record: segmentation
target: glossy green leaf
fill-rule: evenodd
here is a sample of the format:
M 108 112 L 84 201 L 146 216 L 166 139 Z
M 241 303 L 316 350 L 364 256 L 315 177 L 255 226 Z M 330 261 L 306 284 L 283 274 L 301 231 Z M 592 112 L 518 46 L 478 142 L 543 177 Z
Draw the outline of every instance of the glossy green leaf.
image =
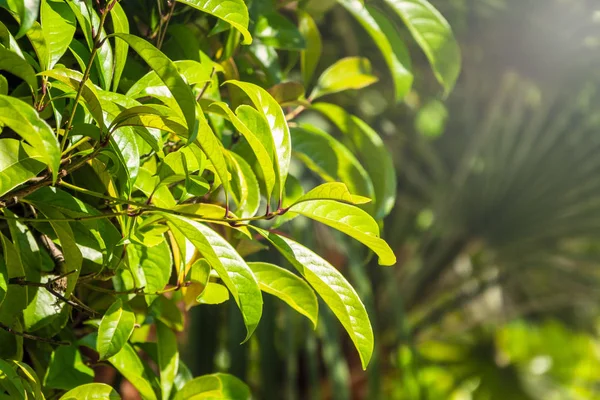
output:
M 364 370 L 368 364 L 373 351 L 374 341 L 373 333 L 367 312 L 356 292 L 339 271 L 325 260 L 307 248 L 292 240 L 272 233 L 257 229 L 262 235 L 270 241 L 301 274 L 321 297 L 336 316 L 348 333 L 358 351 Z
M 299 50 L 304 49 L 306 44 L 303 37 L 296 26 L 290 20 L 278 13 L 273 12 L 260 15 L 255 23 L 254 32 L 255 37 L 259 39 L 263 44 L 277 49 L 292 50 Z
M 66 2 L 71 8 L 83 33 L 90 52 L 94 46 L 95 33 L 100 29 L 100 18 L 96 12 L 91 1 L 87 0 L 80 0 L 76 1 L 70 1 Z M 113 52 L 104 28 L 102 28 L 99 39 L 100 39 L 101 45 L 94 60 L 94 65 L 97 67 L 100 86 L 105 90 L 109 90 L 113 74 Z
M 127 304 L 123 304 L 122 300 L 119 297 L 109 308 L 104 315 L 101 322 L 98 330 L 97 349 L 100 359 L 103 360 L 111 357 L 119 352 L 127 342 L 134 329 L 135 321 L 135 316 Z
M 334 182 L 342 182 L 347 186 L 351 193 L 356 194 L 370 198 L 374 197 L 373 185 L 367 173 L 351 152 L 343 145 L 325 132 L 307 124 L 303 124 L 291 130 L 294 153 L 311 169 L 321 176 L 325 181 Z
M 34 177 L 44 169 L 44 165 L 42 156 L 37 154 L 32 147 L 15 139 L 0 139 L 0 196 L 5 194 L 19 185 Z
M 6 95 L 8 94 L 8 90 L 9 88 L 7 79 L 4 76 L 0 74 L 0 95 Z
M 371 74 L 371 65 L 368 59 L 356 57 L 348 57 L 340 60 L 333 64 L 322 73 L 317 82 L 315 87 L 311 93 L 309 99 L 313 100 L 322 96 L 346 90 L 363 88 L 376 82 L 379 79 Z
M 358 204 L 364 204 L 369 203 L 371 199 L 361 196 L 351 194 L 345 184 L 340 182 L 331 182 L 322 184 L 310 190 L 310 191 L 294 200 L 291 205 L 295 205 L 306 201 L 317 200 L 333 200 L 355 205 Z
M 265 133 L 264 128 L 269 129 L 262 115 L 249 111 L 247 106 L 240 106 L 237 111 L 243 120 L 243 122 L 225 103 L 219 102 L 214 102 L 211 106 L 215 106 L 225 111 L 229 119 L 237 130 L 247 141 L 255 155 L 259 166 L 262 173 L 266 188 L 266 197 L 270 199 L 276 180 L 272 153 L 272 149 L 266 150 L 270 143 L 260 139 L 271 136 Z M 253 132 L 259 132 L 258 135 Z
M 173 384 L 179 367 L 179 358 L 177 338 L 174 332 L 168 327 L 159 321 L 156 325 L 158 360 L 158 364 L 160 373 L 161 393 L 163 399 L 168 399 L 173 388 Z
M 299 29 L 306 42 L 306 48 L 301 53 L 301 64 L 302 78 L 305 86 L 308 87 L 320 59 L 322 51 L 322 42 L 320 33 L 318 29 L 317 25 L 311 15 L 305 12 L 300 12 L 298 19 Z
M 102 131 L 104 130 L 104 119 L 102 107 L 98 94 L 93 84 L 89 80 L 85 82 L 81 95 L 81 97 L 86 107 Z M 41 75 L 56 79 L 66 84 L 76 92 L 80 89 L 80 84 L 83 80 L 83 74 L 77 71 L 64 68 L 52 69 L 54 70 L 43 71 Z
M 116 39 L 114 47 L 114 73 L 112 85 L 112 90 L 117 92 L 120 81 L 128 56 L 128 43 Z M 129 24 L 127 16 L 119 3 L 116 1 L 110 13 L 113 27 L 113 32 L 118 33 L 122 33 L 129 34 Z
M 368 5 L 363 4 L 361 0 L 338 0 L 358 21 L 371 37 L 383 56 L 393 79 L 395 91 L 395 101 L 400 101 L 411 89 L 413 78 L 409 53 L 404 43 L 392 23 L 388 20 L 386 16 L 377 9 Z
M 231 183 L 232 193 L 237 204 L 237 208 L 236 212 L 242 217 L 251 217 L 255 215 L 260 205 L 260 194 L 259 185 L 255 175 L 251 168 L 248 164 L 245 159 L 233 152 L 228 152 L 229 160 L 233 174 Z
M 11 97 L 0 95 L 0 122 L 13 130 L 22 137 L 33 147 L 35 151 L 45 163 L 52 170 L 53 176 L 53 180 L 56 180 L 59 168 L 60 160 L 60 150 L 58 141 L 51 128 L 38 114 L 33 108 L 23 101 Z
M 244 38 L 243 44 L 249 44 L 253 41 L 248 29 L 249 18 L 247 8 L 243 0 L 226 0 L 222 1 L 206 0 L 176 0 L 179 2 L 188 5 L 201 11 L 212 15 L 228 23 L 236 29 L 241 32 Z
M 49 388 L 65 390 L 70 390 L 78 386 L 92 383 L 94 378 L 94 370 L 88 366 L 83 362 L 81 353 L 75 344 L 70 346 L 61 346 L 56 348 L 52 353 L 44 381 L 44 386 Z
M 275 164 L 275 172 L 278 179 L 279 190 L 278 195 L 281 198 L 289 168 L 291 153 L 291 148 L 290 131 L 282 109 L 277 102 L 267 91 L 256 85 L 250 83 L 233 80 L 225 82 L 235 85 L 242 89 L 248 96 L 254 104 L 258 111 L 261 112 L 268 123 L 273 140 L 275 157 L 277 161 Z
M 198 305 L 197 299 L 205 289 L 209 280 L 211 268 L 209 263 L 204 258 L 200 258 L 193 263 L 190 268 L 187 280 L 190 283 L 186 286 L 182 288 L 182 291 L 187 311 L 193 306 Z
M 184 385 L 177 393 L 173 400 L 186 400 L 190 399 L 199 400 L 209 399 L 216 400 L 251 400 L 251 394 L 249 388 L 239 379 L 232 375 L 221 373 L 214 373 L 216 374 L 206 375 L 195 378 Z
M 56 0 L 42 0 L 41 9 L 41 21 L 42 31 L 48 51 L 48 65 L 43 66 L 43 69 L 52 69 L 54 66 L 67 50 L 73 38 L 76 28 L 76 19 L 70 7 L 64 1 Z
M 247 330 L 246 340 L 248 340 L 258 325 L 262 312 L 262 298 L 258 284 L 250 269 L 245 262 L 228 242 L 211 229 L 198 222 L 177 216 L 165 214 L 171 228 L 180 231 L 200 252 L 217 272 L 224 283 L 232 294 L 241 311 Z
M 203 114 L 202 110 L 198 110 L 197 117 L 200 125 L 198 137 L 196 141 L 206 156 L 211 162 L 225 190 L 226 202 L 230 191 L 230 178 L 225 157 L 224 150 L 222 143 L 218 140 Z
M 24 59 L 24 55 L 18 44 L 16 40 L 6 26 L 0 21 L 0 42 L 5 48 L 14 52 Z
M 43 66 L 49 64 L 49 50 L 45 40 L 41 25 L 36 21 L 27 32 L 26 35 L 34 51 L 37 56 L 38 64 L 40 65 L 40 69 L 43 69 Z M 35 60 L 31 63 L 35 66 Z
M 167 185 L 184 180 L 187 180 L 188 172 L 186 159 L 182 151 L 175 151 L 168 154 L 163 160 L 158 169 L 159 185 Z
M 138 288 L 144 287 L 144 292 L 150 294 L 146 296 L 146 303 L 151 304 L 157 297 L 154 293 L 163 290 L 168 283 L 171 275 L 173 266 L 172 261 L 172 256 L 167 242 L 163 240 L 161 244 L 150 247 L 146 247 L 136 244 L 129 244 L 127 247 L 127 255 L 130 269 L 133 275 Z
M 34 93 L 37 92 L 38 87 L 37 78 L 33 69 L 30 64 L 16 53 L 7 49 L 0 47 L 0 69 L 8 72 L 24 80 L 31 88 Z
M 151 44 L 143 39 L 133 35 L 122 33 L 113 34 L 124 41 L 137 52 L 140 57 L 154 70 L 170 91 L 177 103 L 187 124 L 189 135 L 191 141 L 195 137 L 198 131 L 198 127 L 196 119 L 196 100 L 190 88 L 180 75 L 174 63 L 159 50 Z
M 17 14 L 19 19 L 20 25 L 18 33 L 16 35 L 17 39 L 21 37 L 28 31 L 38 18 L 40 7 L 40 0 L 7 0 L 7 4 L 9 9 Z
M 213 282 L 208 282 L 205 288 L 202 292 L 197 299 L 198 303 L 203 304 L 211 304 L 213 305 L 222 303 L 229 300 L 229 292 L 226 287 L 220 284 Z
M 427 57 L 438 80 L 443 86 L 447 95 L 452 89 L 460 72 L 461 64 L 460 48 L 454 37 L 450 26 L 444 17 L 426 0 L 385 0 L 385 2 L 402 20 Z
M 330 226 L 340 231 L 345 233 L 364 244 L 376 253 L 379 257 L 379 265 L 392 265 L 396 263 L 396 258 L 393 252 L 387 243 L 379 237 L 379 228 L 375 220 L 366 212 L 354 206 L 342 203 L 332 200 L 310 200 L 297 203 L 289 209 L 289 211 L 303 215 Z
M 273 264 L 262 262 L 249 262 L 248 265 L 251 269 L 259 283 L 260 288 L 265 292 L 273 295 L 281 299 L 297 311 L 305 316 L 313 323 L 316 329 L 318 317 L 318 303 L 317 298 L 314 292 L 307 283 L 296 275 L 284 269 Z
M 27 400 L 29 396 L 25 387 L 13 364 L 9 361 L 0 359 L 0 387 L 9 394 L 6 398 L 12 399 Z
M 367 124 L 357 117 L 348 113 L 341 107 L 327 103 L 315 103 L 312 109 L 316 110 L 332 121 L 336 126 L 350 141 L 354 150 L 371 179 L 373 184 L 375 197 L 374 201 L 376 205 L 375 217 L 380 220 L 390 212 L 396 201 L 397 183 L 396 170 L 390 153 L 387 146 L 376 132 Z
M 121 398 L 117 392 L 109 385 L 102 383 L 89 383 L 73 389 L 61 396 L 59 400 L 120 400 Z
M 125 378 L 132 383 L 135 388 L 139 391 L 143 400 L 157 400 L 157 397 L 152 387 L 152 382 L 148 373 L 152 370 L 144 368 L 143 362 L 132 346 L 130 344 L 126 343 L 120 352 L 113 356 L 108 360 Z M 156 376 L 152 376 L 153 380 L 156 380 Z

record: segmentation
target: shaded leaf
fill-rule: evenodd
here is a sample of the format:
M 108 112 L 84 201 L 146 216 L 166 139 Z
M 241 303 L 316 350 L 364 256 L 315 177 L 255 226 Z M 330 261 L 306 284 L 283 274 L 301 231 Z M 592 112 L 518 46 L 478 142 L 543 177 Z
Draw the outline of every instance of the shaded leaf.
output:
M 170 399 L 169 398 L 179 366 L 179 356 L 177 344 L 177 338 L 174 332 L 168 327 L 159 321 L 156 325 L 158 359 L 158 363 L 160 374 L 161 390 L 162 398 L 165 399 Z
M 320 59 L 322 51 L 322 45 L 321 36 L 316 23 L 312 17 L 307 12 L 299 12 L 299 29 L 306 43 L 306 47 L 301 53 L 301 66 L 302 78 L 305 86 L 308 87 L 309 84 Z
M 256 21 L 254 29 L 254 34 L 263 44 L 277 49 L 294 50 L 305 49 L 305 42 L 303 37 L 296 26 L 290 20 L 278 13 L 272 12 L 273 13 L 261 14 Z
M 36 93 L 38 89 L 38 85 L 34 70 L 28 62 L 16 53 L 7 49 L 0 47 L 0 69 L 8 72 L 24 80 L 31 88 L 33 93 Z
M 70 346 L 61 346 L 56 348 L 52 353 L 44 381 L 44 386 L 51 388 L 65 390 L 69 390 L 81 385 L 92 383 L 94 378 L 94 373 L 93 369 L 84 364 L 81 354 L 77 346 L 72 345 Z

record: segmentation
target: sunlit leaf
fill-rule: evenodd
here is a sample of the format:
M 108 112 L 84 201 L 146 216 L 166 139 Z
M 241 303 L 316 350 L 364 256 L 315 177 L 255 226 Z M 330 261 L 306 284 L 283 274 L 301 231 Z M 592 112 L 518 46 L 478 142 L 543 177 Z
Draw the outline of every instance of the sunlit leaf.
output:
M 158 322 L 156 327 L 157 337 L 158 363 L 160 374 L 161 390 L 162 398 L 167 399 L 169 398 L 178 369 L 179 365 L 179 355 L 177 343 L 177 338 L 175 334 L 172 330 L 162 323 Z
M 370 85 L 374 83 L 379 79 L 371 74 L 371 65 L 368 59 L 356 57 L 348 57 L 338 61 L 323 72 L 318 81 L 309 98 L 313 100 L 325 95 L 351 89 L 359 89 Z
M 252 38 L 248 30 L 249 16 L 248 18 L 248 11 L 243 0 L 226 0 L 217 2 L 213 0 L 176 0 L 179 2 L 188 5 L 206 13 L 210 14 L 228 23 L 241 32 L 244 38 L 244 44 L 249 44 L 252 42 Z
M 24 80 L 31 87 L 33 92 L 37 92 L 38 86 L 37 79 L 34 71 L 30 64 L 16 53 L 12 51 L 0 47 L 0 69 L 8 72 Z
M 232 375 L 221 373 L 214 373 L 216 374 L 206 375 L 195 378 L 187 383 L 177 393 L 174 400 L 201 399 L 228 400 L 250 400 L 251 396 L 249 388 L 239 379 Z
M 263 236 L 269 240 L 302 275 L 321 297 L 337 317 L 348 333 L 358 351 L 364 370 L 369 362 L 373 351 L 374 341 L 373 333 L 367 312 L 356 292 L 339 271 L 315 253 L 307 248 L 292 240 L 276 234 L 258 230 Z
M 46 45 L 48 49 L 48 65 L 43 66 L 44 69 L 52 69 L 54 66 L 67 50 L 73 38 L 76 28 L 76 19 L 71 9 L 65 2 L 57 0 L 42 0 L 41 11 L 41 22 L 42 30 Z
M 94 372 L 92 368 L 84 364 L 81 353 L 75 345 L 69 346 L 61 346 L 55 349 L 52 353 L 44 381 L 44 386 L 55 389 L 70 390 L 81 385 L 92 383 L 94 378 Z
M 284 301 L 298 312 L 306 316 L 316 327 L 318 316 L 318 302 L 315 294 L 308 284 L 303 280 L 294 274 L 282 268 L 272 264 L 263 262 L 249 262 L 248 265 L 251 269 L 259 283 L 260 288 L 265 292 L 273 295 Z
M 288 19 L 279 13 L 274 12 L 260 15 L 255 24 L 254 30 L 254 34 L 264 45 L 279 49 L 292 50 L 297 50 L 305 48 L 305 42 L 297 27 Z
M 114 73 L 112 87 L 113 92 L 118 90 L 120 79 L 126 64 L 128 53 L 128 45 L 125 41 L 115 40 L 114 59 Z M 116 1 L 110 13 L 113 27 L 113 32 L 117 33 L 129 33 L 129 23 L 126 15 L 123 9 L 119 3 Z
M 44 165 L 42 156 L 36 153 L 30 146 L 15 139 L 0 139 L 0 196 L 8 192 L 17 186 L 36 176 L 40 172 L 44 169 Z
M 351 194 L 345 184 L 338 182 L 331 182 L 322 184 L 310 190 L 310 191 L 294 200 L 291 205 L 295 205 L 306 201 L 317 200 L 334 200 L 356 205 L 357 204 L 362 204 L 369 203 L 371 200 L 365 197 Z
M 102 383 L 89 383 L 73 389 L 61 396 L 59 400 L 120 400 L 121 398 L 117 392 L 109 385 Z
M 308 87 L 309 84 L 320 59 L 322 50 L 322 45 L 321 36 L 316 23 L 308 13 L 304 12 L 299 12 L 299 22 L 298 20 L 299 29 L 306 42 L 306 48 L 301 53 L 301 64 L 302 78 L 305 86 Z
M 109 308 L 104 315 L 101 322 L 98 330 L 97 349 L 101 360 L 109 358 L 118 353 L 127 342 L 133 331 L 135 323 L 135 315 L 126 304 L 125 305 L 119 297 Z

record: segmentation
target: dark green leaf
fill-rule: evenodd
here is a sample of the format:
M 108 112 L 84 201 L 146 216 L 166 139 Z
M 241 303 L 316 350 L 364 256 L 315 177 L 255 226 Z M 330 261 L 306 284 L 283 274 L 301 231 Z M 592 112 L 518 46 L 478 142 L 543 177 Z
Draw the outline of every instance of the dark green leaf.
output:
M 72 345 L 70 346 L 61 346 L 55 349 L 52 353 L 44 381 L 44 386 L 55 389 L 70 390 L 78 386 L 92 383 L 94 378 L 94 371 L 83 362 L 81 354 L 77 346 Z
M 0 47 L 0 69 L 8 72 L 24 80 L 31 88 L 34 94 L 38 89 L 38 85 L 34 70 L 27 61 L 26 61 L 15 52 Z
M 305 86 L 308 87 L 312 77 L 321 57 L 322 47 L 321 36 L 316 23 L 308 13 L 304 12 L 299 12 L 299 29 L 306 42 L 306 48 L 301 53 L 301 64 L 302 78 Z
M 280 14 L 275 12 L 260 15 L 256 21 L 254 33 L 255 37 L 259 38 L 264 45 L 279 49 L 292 50 L 299 50 L 305 48 L 305 42 L 297 27 L 288 19 Z

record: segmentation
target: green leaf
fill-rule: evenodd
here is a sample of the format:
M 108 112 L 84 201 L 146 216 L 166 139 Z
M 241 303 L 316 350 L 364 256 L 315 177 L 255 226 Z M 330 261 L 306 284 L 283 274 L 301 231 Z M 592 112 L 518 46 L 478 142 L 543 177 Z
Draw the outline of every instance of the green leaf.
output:
M 6 95 L 8 94 L 8 90 L 9 88 L 7 79 L 2 75 L 0 75 L 0 95 Z
M 368 198 L 357 195 L 352 195 L 344 183 L 336 182 L 331 182 L 322 184 L 312 189 L 307 193 L 296 199 L 291 206 L 307 201 L 316 200 L 333 200 L 355 205 L 358 204 L 364 204 L 372 201 Z
M 160 321 L 170 328 L 178 332 L 182 332 L 184 328 L 184 316 L 178 305 L 174 299 L 163 296 L 159 296 L 155 302 L 150 306 L 150 315 L 154 317 L 154 319 Z
M 307 12 L 299 12 L 298 20 L 299 29 L 306 42 L 306 48 L 301 53 L 301 64 L 302 78 L 305 86 L 308 87 L 309 84 L 321 57 L 322 49 L 322 42 L 320 33 L 314 20 Z
M 41 11 L 41 21 L 42 31 L 48 51 L 48 65 L 43 66 L 44 70 L 53 68 L 54 66 L 67 50 L 73 38 L 76 28 L 76 19 L 70 7 L 64 1 L 58 0 L 42 0 Z
M 62 396 L 59 400 L 120 400 L 121 398 L 117 392 L 109 385 L 101 383 L 89 383 L 71 390 Z
M 158 169 L 159 185 L 167 185 L 184 180 L 187 180 L 188 174 L 188 170 L 185 155 L 180 151 L 175 151 L 168 154 L 163 160 Z
M 299 103 L 309 105 L 303 98 L 305 90 L 303 86 L 297 82 L 290 81 L 279 83 L 269 88 L 269 92 L 278 103 L 282 106 L 290 105 Z
M 58 141 L 51 128 L 38 114 L 30 105 L 18 99 L 7 96 L 0 95 L 0 123 L 4 124 L 13 130 L 22 137 L 33 147 L 40 157 L 52 171 L 54 181 L 56 180 L 58 173 L 60 161 L 60 149 Z
M 105 129 L 103 112 L 100 100 L 97 92 L 93 84 L 88 79 L 84 85 L 81 96 L 86 107 L 98 125 L 101 131 Z M 51 77 L 64 83 L 77 92 L 83 79 L 83 74 L 77 71 L 64 68 L 50 70 L 41 72 L 40 75 Z
M 8 8 L 17 14 L 20 24 L 19 32 L 15 35 L 17 39 L 23 36 L 26 32 L 30 30 L 32 26 L 38 18 L 40 7 L 40 0 L 7 0 Z
M 144 363 L 131 345 L 126 343 L 120 352 L 113 356 L 108 360 L 125 378 L 132 383 L 135 388 L 139 391 L 143 400 L 156 400 L 157 398 L 152 386 L 152 382 L 157 378 L 153 376 L 151 381 L 147 371 L 152 371 L 144 368 Z
M 309 249 L 290 239 L 255 228 L 258 232 L 270 241 L 300 273 L 309 283 L 321 297 L 333 312 L 346 330 L 358 351 L 364 370 L 368 364 L 373 351 L 374 341 L 373 333 L 367 313 L 363 304 L 354 289 L 337 269 Z
M 394 164 L 388 148 L 377 133 L 367 124 L 357 117 L 348 113 L 341 107 L 327 103 L 315 103 L 311 109 L 318 111 L 333 122 L 336 126 L 351 142 L 355 151 L 372 181 L 374 190 L 376 210 L 375 215 L 376 219 L 381 219 L 389 214 L 395 203 L 397 180 Z
M 284 301 L 298 312 L 304 315 L 313 323 L 316 329 L 318 317 L 318 303 L 317 298 L 314 292 L 306 282 L 294 274 L 284 269 L 273 264 L 262 262 L 249 262 L 248 265 L 251 269 L 259 283 L 260 288 L 265 292 L 273 295 Z
M 192 243 L 218 273 L 223 282 L 231 292 L 242 313 L 247 330 L 245 341 L 249 339 L 259 322 L 262 312 L 262 298 L 258 284 L 250 269 L 245 262 L 228 242 L 211 229 L 195 221 L 173 215 L 163 214 L 167 219 L 172 230 L 178 230 Z
M 396 263 L 396 258 L 393 252 L 387 243 L 379 237 L 379 228 L 375 220 L 366 212 L 354 206 L 332 200 L 308 200 L 297 203 L 289 208 L 289 212 L 297 213 L 321 222 L 347 234 L 365 245 L 375 252 L 379 257 L 379 265 L 392 265 Z
M 116 92 L 118 89 L 121 76 L 125 67 L 128 54 L 128 43 L 116 39 L 114 49 L 114 73 L 112 85 L 112 90 Z M 112 20 L 113 32 L 118 33 L 122 33 L 129 34 L 129 24 L 127 16 L 119 3 L 115 2 L 110 14 Z
M 0 47 L 0 69 L 8 72 L 22 79 L 30 86 L 33 93 L 36 93 L 38 89 L 38 85 L 34 70 L 28 62 L 16 53 L 7 49 Z
M 237 203 L 237 208 L 236 212 L 242 217 L 251 217 L 255 215 L 260 205 L 260 194 L 259 185 L 253 171 L 244 158 L 233 152 L 228 152 L 229 158 L 232 171 L 234 171 L 231 183 L 232 188 L 232 192 Z
M 361 89 L 374 83 L 379 79 L 371 74 L 371 65 L 368 59 L 356 57 L 347 57 L 338 61 L 325 70 L 319 78 L 315 87 L 310 95 L 309 100 L 313 100 L 319 97 L 341 91 L 352 89 Z
M 138 288 L 144 287 L 144 292 L 149 293 L 155 293 L 164 289 L 168 283 L 173 269 L 172 256 L 167 242 L 163 239 L 159 245 L 148 247 L 130 243 L 127 247 L 127 254 L 129 266 L 136 282 Z M 157 295 L 146 295 L 146 303 L 149 305 L 157 298 Z
M 459 46 L 455 39 L 450 26 L 444 17 L 426 0 L 385 0 L 386 4 L 400 17 L 429 60 L 437 80 L 443 85 L 446 95 L 452 90 L 460 72 L 461 66 L 461 58 Z
M 72 345 L 70 346 L 61 346 L 55 349 L 52 353 L 48 367 L 44 379 L 44 386 L 49 388 L 65 390 L 70 390 L 81 385 L 92 383 L 94 378 L 94 370 L 83 363 L 81 354 L 77 346 Z
M 187 311 L 193 306 L 198 305 L 197 299 L 205 289 L 209 280 L 211 268 L 209 263 L 203 257 L 194 262 L 190 268 L 189 274 L 187 279 L 190 284 L 182 288 L 182 291 Z
M 226 287 L 220 284 L 212 282 L 208 282 L 205 288 L 202 292 L 197 299 L 198 303 L 203 304 L 208 304 L 213 305 L 220 304 L 228 300 L 229 300 L 229 292 Z
M 8 392 L 8 396 L 5 398 L 13 399 L 26 400 L 29 396 L 23 384 L 22 380 L 16 371 L 13 365 L 10 361 L 2 360 L 0 358 L 0 388 L 4 389 L 4 391 Z
M 374 198 L 374 189 L 370 178 L 362 166 L 350 151 L 343 145 L 328 134 L 310 125 L 303 124 L 298 127 L 291 129 L 291 133 L 294 152 L 308 167 L 322 177 L 325 181 L 334 182 L 343 182 L 349 188 L 349 192 L 370 198 Z
M 36 176 L 40 172 L 44 169 L 44 165 L 42 156 L 37 154 L 32 147 L 15 139 L 0 139 L 0 196 L 4 195 L 17 186 Z
M 190 141 L 193 141 L 198 131 L 198 125 L 196 119 L 196 100 L 190 88 L 180 75 L 175 64 L 159 50 L 151 44 L 143 39 L 133 35 L 122 33 L 115 33 L 114 35 L 129 44 L 138 54 L 157 74 L 167 87 L 174 98 L 186 121 L 189 133 Z
M 179 356 L 177 344 L 177 338 L 174 332 L 160 321 L 156 323 L 157 344 L 158 354 L 158 363 L 160 374 L 161 389 L 162 399 L 169 399 L 173 385 L 179 366 Z
M 251 83 L 232 80 L 225 82 L 239 87 L 245 92 L 268 123 L 274 146 L 275 157 L 277 161 L 275 164 L 275 172 L 278 179 L 278 193 L 280 199 L 285 186 L 285 181 L 288 173 L 291 155 L 291 148 L 290 131 L 282 109 L 274 98 L 265 90 L 260 87 Z
M 267 150 L 266 146 L 272 143 L 266 142 L 260 140 L 266 136 L 270 138 L 269 134 L 265 135 L 265 128 L 269 129 L 268 125 L 261 114 L 246 106 L 241 106 L 236 110 L 242 119 L 236 115 L 224 102 L 215 102 L 210 105 L 215 106 L 225 111 L 229 119 L 232 123 L 237 131 L 245 138 L 255 155 L 264 179 L 266 190 L 266 198 L 270 199 L 276 180 L 272 153 L 272 149 Z M 253 132 L 258 132 L 259 137 Z
M 383 56 L 390 72 L 394 83 L 396 102 L 400 101 L 411 89 L 413 78 L 409 53 L 404 43 L 392 23 L 388 20 L 386 16 L 375 8 L 364 4 L 359 0 L 338 0 L 357 20 L 363 27 L 371 37 Z
M 216 374 L 206 375 L 195 378 L 184 385 L 182 389 L 175 396 L 174 400 L 186 400 L 191 399 L 200 400 L 204 399 L 225 400 L 250 400 L 251 396 L 250 389 L 239 379 L 232 375 L 221 373 L 214 373 Z
M 227 0 L 216 2 L 212 0 L 176 0 L 179 2 L 187 5 L 214 16 L 228 23 L 236 29 L 241 32 L 244 38 L 243 44 L 249 44 L 253 41 L 248 29 L 249 18 L 247 8 L 243 0 Z
M 305 42 L 297 27 L 288 19 L 279 13 L 273 12 L 272 13 L 262 14 L 259 16 L 255 24 L 254 36 L 259 39 L 265 45 L 276 49 L 293 50 L 300 50 L 305 48 Z
M 104 315 L 101 322 L 98 330 L 97 349 L 100 359 L 103 360 L 111 357 L 119 352 L 127 342 L 133 332 L 135 323 L 135 314 L 132 312 L 127 304 L 123 304 L 122 300 L 119 297 L 109 308 Z

